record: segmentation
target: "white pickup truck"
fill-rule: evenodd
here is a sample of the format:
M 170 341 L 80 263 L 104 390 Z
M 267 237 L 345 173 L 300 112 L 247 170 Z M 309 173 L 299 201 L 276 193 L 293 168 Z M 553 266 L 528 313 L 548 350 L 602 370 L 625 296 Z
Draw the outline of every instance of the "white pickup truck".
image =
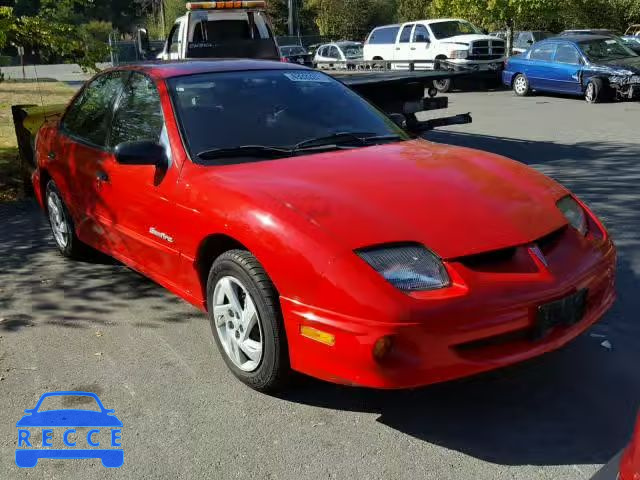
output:
M 471 23 L 460 19 L 430 19 L 377 27 L 369 35 L 364 46 L 364 60 L 371 61 L 380 60 L 391 61 L 393 69 L 409 69 L 411 64 L 416 69 L 449 68 L 456 70 L 497 72 L 503 68 L 505 57 L 505 41 L 485 34 Z M 447 79 L 433 82 L 437 89 L 443 92 L 450 88 L 452 82 Z M 446 62 L 437 62 L 437 60 L 446 60 Z M 422 65 L 419 61 L 426 61 Z
M 186 4 L 186 14 L 178 18 L 169 33 L 163 49 L 155 58 L 166 61 L 193 58 L 250 58 L 280 60 L 280 54 L 266 12 L 266 2 L 262 0 L 192 2 Z M 142 28 L 138 33 L 138 45 L 142 58 L 150 58 L 151 51 L 146 31 Z

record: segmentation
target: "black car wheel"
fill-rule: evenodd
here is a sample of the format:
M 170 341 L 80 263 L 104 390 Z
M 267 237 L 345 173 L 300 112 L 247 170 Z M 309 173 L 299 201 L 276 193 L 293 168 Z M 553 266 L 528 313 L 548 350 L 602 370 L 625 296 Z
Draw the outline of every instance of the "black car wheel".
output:
M 207 285 L 207 298 L 208 314 L 213 335 L 219 350 L 227 366 L 237 378 L 255 390 L 266 392 L 276 391 L 285 385 L 290 373 L 287 341 L 277 291 L 264 269 L 255 257 L 247 251 L 233 250 L 223 254 L 215 260 L 209 273 Z
M 592 104 L 599 103 L 603 102 L 609 99 L 608 88 L 604 81 L 600 78 L 593 78 L 589 80 L 585 89 L 585 99 L 588 103 Z

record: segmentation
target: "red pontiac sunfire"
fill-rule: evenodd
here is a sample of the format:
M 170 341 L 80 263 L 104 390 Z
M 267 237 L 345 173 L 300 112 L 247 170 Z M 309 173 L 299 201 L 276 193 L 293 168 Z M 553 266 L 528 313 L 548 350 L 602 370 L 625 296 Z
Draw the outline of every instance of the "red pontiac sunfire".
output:
M 101 73 L 83 88 L 60 118 L 51 120 L 40 130 L 37 141 L 38 168 L 33 178 L 40 203 L 48 215 L 57 246 L 65 256 L 76 257 L 91 247 L 115 257 L 208 313 L 215 340 L 228 367 L 241 380 L 259 391 L 280 388 L 292 369 L 332 382 L 380 388 L 413 387 L 460 377 L 518 362 L 562 346 L 596 322 L 614 302 L 615 248 L 603 225 L 583 203 L 555 181 L 517 162 L 488 153 L 413 139 L 350 89 L 325 74 L 289 64 L 245 59 L 123 67 Z

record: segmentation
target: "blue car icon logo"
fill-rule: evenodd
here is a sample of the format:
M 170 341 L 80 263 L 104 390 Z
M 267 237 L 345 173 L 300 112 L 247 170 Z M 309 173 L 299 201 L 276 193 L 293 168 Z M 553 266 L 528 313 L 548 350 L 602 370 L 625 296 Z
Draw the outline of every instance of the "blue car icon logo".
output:
M 123 465 L 123 449 L 121 445 L 121 428 L 123 424 L 115 415 L 113 409 L 106 409 L 97 395 L 91 392 L 62 391 L 46 393 L 42 395 L 34 408 L 25 410 L 25 415 L 17 422 L 18 432 L 18 447 L 15 454 L 16 466 L 23 468 L 34 468 L 39 459 L 80 459 L 99 458 L 104 467 L 115 468 Z M 43 402 L 49 402 L 52 399 L 64 402 L 68 398 L 69 402 L 89 403 L 98 406 L 96 410 L 77 408 L 60 408 L 46 410 L 42 408 Z M 63 443 L 66 448 L 54 448 L 54 439 Z

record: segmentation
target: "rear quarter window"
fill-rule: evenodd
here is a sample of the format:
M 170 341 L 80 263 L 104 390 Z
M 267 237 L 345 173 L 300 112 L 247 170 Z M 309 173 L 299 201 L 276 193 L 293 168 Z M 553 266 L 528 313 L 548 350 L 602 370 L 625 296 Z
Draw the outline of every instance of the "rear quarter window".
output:
M 386 27 L 374 30 L 371 34 L 368 40 L 368 44 L 391 44 L 395 43 L 396 37 L 400 27 Z

